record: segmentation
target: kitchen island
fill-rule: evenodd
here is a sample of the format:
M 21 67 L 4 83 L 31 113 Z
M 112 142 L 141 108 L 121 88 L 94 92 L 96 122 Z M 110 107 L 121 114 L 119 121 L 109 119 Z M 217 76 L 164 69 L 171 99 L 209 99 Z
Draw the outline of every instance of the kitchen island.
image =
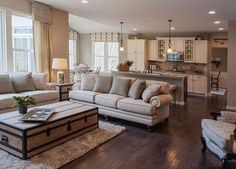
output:
M 154 80 L 166 82 L 170 83 L 171 85 L 175 85 L 176 87 L 175 92 L 173 97 L 174 97 L 176 104 L 184 105 L 186 103 L 187 91 L 187 77 L 189 76 L 179 74 L 175 74 L 159 73 L 148 73 L 132 72 L 114 71 L 113 71 L 110 73 L 114 76 L 127 77 L 140 79 L 149 80 Z

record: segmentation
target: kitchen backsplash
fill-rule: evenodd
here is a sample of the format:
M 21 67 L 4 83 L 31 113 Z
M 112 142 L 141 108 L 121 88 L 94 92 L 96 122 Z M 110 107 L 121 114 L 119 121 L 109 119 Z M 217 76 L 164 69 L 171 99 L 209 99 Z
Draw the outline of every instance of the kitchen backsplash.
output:
M 207 75 L 208 71 L 208 65 L 204 64 L 198 64 L 182 62 L 165 62 L 153 61 L 149 61 L 148 64 L 148 68 L 150 68 L 150 65 L 154 65 L 152 64 L 158 65 L 156 66 L 160 68 L 160 71 L 167 71 L 171 70 L 176 69 L 180 71 L 185 71 L 191 73 L 195 73 L 197 72 L 198 74 Z

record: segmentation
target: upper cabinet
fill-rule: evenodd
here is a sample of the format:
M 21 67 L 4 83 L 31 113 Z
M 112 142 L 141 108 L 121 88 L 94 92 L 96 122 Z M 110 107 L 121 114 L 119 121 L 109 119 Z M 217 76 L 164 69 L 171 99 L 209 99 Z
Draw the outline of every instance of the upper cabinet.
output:
M 207 64 L 208 62 L 208 41 L 206 40 L 196 40 L 195 43 L 195 61 L 196 63 L 200 63 Z
M 184 51 L 184 39 L 181 37 L 176 37 L 174 38 L 173 39 L 173 43 L 172 41 L 173 45 L 173 49 L 177 51 L 182 52 Z
M 184 38 L 184 62 L 190 62 L 194 63 L 195 62 L 194 53 L 195 42 L 194 38 Z
M 166 52 L 168 48 L 168 38 L 164 38 L 166 37 L 162 38 L 157 38 L 157 61 L 165 61 L 166 57 Z
M 157 41 L 155 40 L 148 40 L 148 60 L 156 61 L 158 59 L 158 55 L 157 57 L 158 54 L 157 49 Z
M 128 43 L 128 60 L 130 60 L 134 62 L 132 66 L 131 65 L 131 70 L 145 70 L 147 66 L 147 41 L 143 39 L 134 39 L 130 40 L 129 38 Z

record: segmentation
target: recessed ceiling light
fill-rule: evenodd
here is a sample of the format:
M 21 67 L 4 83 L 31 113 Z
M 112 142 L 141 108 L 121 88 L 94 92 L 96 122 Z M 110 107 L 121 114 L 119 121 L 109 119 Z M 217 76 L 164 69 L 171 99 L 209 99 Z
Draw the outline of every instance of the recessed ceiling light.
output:
M 219 31 L 223 31 L 225 29 L 223 28 L 218 28 Z
M 137 31 L 137 28 L 134 28 L 131 30 L 136 31 Z
M 81 3 L 87 4 L 88 2 L 88 0 L 81 0 Z
M 212 10 L 213 11 L 209 11 L 208 14 L 212 15 L 216 13 L 216 12 Z
M 218 21 L 214 21 L 214 24 L 220 24 L 222 22 Z
M 171 30 L 175 30 L 175 27 L 171 27 Z

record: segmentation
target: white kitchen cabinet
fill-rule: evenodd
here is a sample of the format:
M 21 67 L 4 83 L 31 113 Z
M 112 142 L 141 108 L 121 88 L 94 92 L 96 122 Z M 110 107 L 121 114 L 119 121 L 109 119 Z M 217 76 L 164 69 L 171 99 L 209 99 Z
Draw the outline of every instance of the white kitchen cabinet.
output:
M 180 37 L 175 37 L 173 43 L 173 49 L 179 52 L 184 52 L 184 38 Z
M 191 38 L 184 38 L 184 62 L 188 62 L 193 63 L 195 62 L 194 54 L 195 54 L 194 52 L 195 42 L 194 38 L 190 37 Z
M 160 61 L 165 61 L 166 59 L 166 54 L 168 47 L 168 43 L 169 41 L 167 37 L 158 37 L 157 40 L 157 60 Z
M 192 92 L 192 75 L 188 75 L 188 79 L 187 83 L 188 85 L 187 90 L 188 92 Z
M 208 62 L 208 41 L 206 40 L 196 40 L 195 43 L 195 51 L 194 49 L 195 54 L 194 55 L 195 59 L 195 63 L 200 63 L 207 64 Z
M 142 39 L 131 39 L 133 40 L 128 40 L 128 60 L 129 60 L 134 62 L 130 69 L 133 70 L 145 70 L 147 67 L 147 44 L 146 40 Z
M 148 60 L 150 60 L 154 61 L 158 60 L 157 57 L 158 59 L 157 52 L 157 40 L 148 40 Z
M 197 75 L 188 75 L 188 89 L 187 91 L 191 93 L 206 95 L 207 95 L 207 76 Z

